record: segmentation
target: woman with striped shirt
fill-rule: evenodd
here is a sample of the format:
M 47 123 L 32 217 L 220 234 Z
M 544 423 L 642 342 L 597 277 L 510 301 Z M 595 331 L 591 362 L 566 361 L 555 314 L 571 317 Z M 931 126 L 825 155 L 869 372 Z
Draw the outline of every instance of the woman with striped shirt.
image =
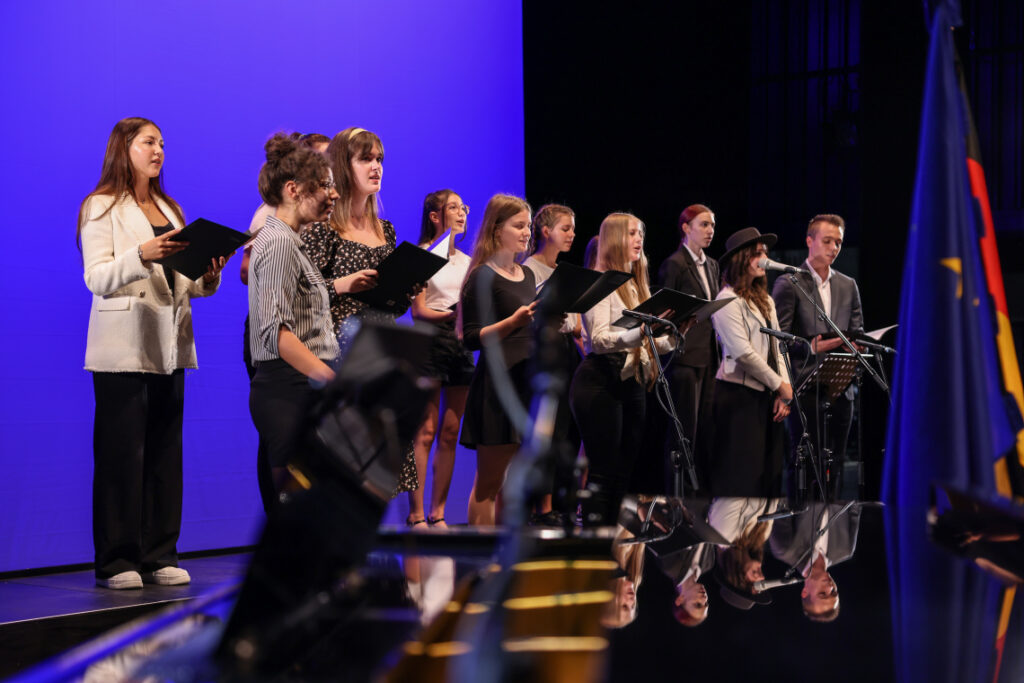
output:
M 338 346 L 333 330 L 327 288 L 320 273 L 303 252 L 299 231 L 304 224 L 327 220 L 337 198 L 331 169 L 325 157 L 279 133 L 266 143 L 266 161 L 259 174 L 259 190 L 264 201 L 275 210 L 253 242 L 249 266 L 250 347 L 256 370 L 250 389 L 250 411 L 271 466 L 276 488 L 280 490 L 286 466 L 294 455 L 298 428 L 313 392 L 334 377 L 332 366 L 338 356 Z

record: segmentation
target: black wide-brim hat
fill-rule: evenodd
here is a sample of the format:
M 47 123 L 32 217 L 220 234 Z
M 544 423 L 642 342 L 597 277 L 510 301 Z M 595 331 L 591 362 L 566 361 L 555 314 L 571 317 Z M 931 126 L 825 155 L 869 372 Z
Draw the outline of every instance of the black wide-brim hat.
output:
M 731 256 L 738 251 L 752 244 L 763 242 L 769 249 L 774 246 L 777 241 L 777 235 L 770 233 L 763 234 L 755 227 L 749 227 L 740 230 L 729 236 L 726 241 L 726 251 L 718 260 L 720 264 L 724 265 Z

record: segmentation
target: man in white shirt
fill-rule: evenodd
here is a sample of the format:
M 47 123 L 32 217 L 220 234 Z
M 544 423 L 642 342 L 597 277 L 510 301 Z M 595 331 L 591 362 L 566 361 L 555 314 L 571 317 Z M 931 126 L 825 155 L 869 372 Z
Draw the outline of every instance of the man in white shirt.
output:
M 855 280 L 831 268 L 841 249 L 845 233 L 845 223 L 840 215 L 820 213 L 809 221 L 806 239 L 809 255 L 801 267 L 806 271 L 794 275 L 801 288 L 810 295 L 844 333 L 863 331 L 863 318 L 859 291 Z M 772 293 L 781 330 L 811 340 L 811 351 L 799 344 L 789 346 L 795 375 L 793 385 L 795 391 L 828 352 L 842 351 L 840 339 L 828 338 L 833 332 L 818 316 L 816 310 L 796 288 L 787 274 L 776 278 Z M 830 499 L 837 493 L 853 411 L 853 392 L 851 388 L 831 405 L 827 444 L 820 439 L 826 412 L 815 405 L 813 390 L 802 397 L 800 404 L 808 420 L 808 432 L 818 458 L 826 447 L 832 451 L 833 465 L 830 480 Z M 791 443 L 795 449 L 803 432 L 798 416 L 794 410 L 789 419 Z

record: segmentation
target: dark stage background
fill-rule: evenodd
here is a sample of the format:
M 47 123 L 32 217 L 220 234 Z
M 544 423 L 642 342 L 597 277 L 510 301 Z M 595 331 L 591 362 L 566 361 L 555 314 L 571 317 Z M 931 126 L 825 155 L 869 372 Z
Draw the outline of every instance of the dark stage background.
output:
M 859 281 L 867 330 L 897 323 L 902 268 L 914 182 L 927 33 L 922 3 L 848 0 L 654 3 L 550 3 L 528 0 L 524 4 L 524 50 L 526 170 L 527 194 L 535 207 L 550 200 L 571 205 L 577 212 L 577 236 L 570 259 L 580 262 L 587 242 L 610 211 L 630 211 L 646 222 L 651 275 L 678 244 L 677 217 L 685 205 L 703 202 L 716 212 L 717 228 L 710 255 L 721 255 L 727 235 L 750 224 L 780 237 L 772 257 L 798 265 L 806 257 L 806 222 L 817 213 L 838 213 L 847 220 L 846 240 L 836 267 Z M 965 26 L 956 32 L 979 130 L 1018 353 L 1024 348 L 1024 202 L 1021 185 L 1024 108 L 1022 45 L 1024 10 L 1019 3 L 986 0 L 962 3 Z M 887 407 L 883 398 L 870 387 L 865 392 L 865 456 L 871 492 L 877 489 Z

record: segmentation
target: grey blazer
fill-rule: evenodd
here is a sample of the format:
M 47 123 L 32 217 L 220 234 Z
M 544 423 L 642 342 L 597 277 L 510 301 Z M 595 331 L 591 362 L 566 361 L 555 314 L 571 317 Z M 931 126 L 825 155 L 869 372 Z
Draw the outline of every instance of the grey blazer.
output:
M 818 318 L 815 310 L 802 294 L 797 291 L 786 274 L 776 278 L 772 294 L 776 307 L 780 330 L 809 339 L 821 334 L 831 334 L 831 328 Z M 853 279 L 833 269 L 831 281 L 831 308 L 828 315 L 844 333 L 848 331 L 863 331 L 863 319 L 859 289 Z M 801 371 L 805 360 L 812 355 L 803 344 L 790 345 L 791 358 L 794 368 L 795 377 L 794 390 L 815 367 L 814 359 Z M 812 296 L 819 307 L 823 305 L 813 275 L 803 272 L 795 275 L 802 288 Z
M 778 520 L 774 524 L 769 541 L 771 552 L 776 558 L 792 567 L 796 564 L 812 545 L 823 509 L 823 503 L 811 503 L 806 511 L 794 517 Z M 860 505 L 854 505 L 829 527 L 828 536 L 827 555 L 830 565 L 836 565 L 852 557 L 856 548 L 861 512 Z M 830 519 L 843 507 L 845 503 L 828 504 Z M 803 561 L 810 558 L 809 552 Z

